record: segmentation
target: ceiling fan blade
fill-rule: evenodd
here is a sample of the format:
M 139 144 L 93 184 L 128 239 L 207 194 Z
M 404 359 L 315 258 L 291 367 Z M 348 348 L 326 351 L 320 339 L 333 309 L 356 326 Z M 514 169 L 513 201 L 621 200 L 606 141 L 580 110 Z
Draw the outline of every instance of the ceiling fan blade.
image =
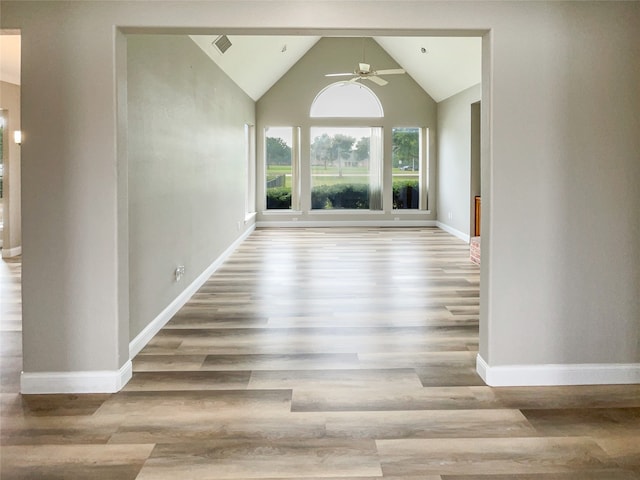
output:
M 403 74 L 405 74 L 406 73 L 404 69 L 386 69 L 384 70 L 378 70 L 374 72 L 374 74 L 379 75 Z
M 383 86 L 388 84 L 389 83 L 385 80 L 381 78 L 374 75 L 365 77 L 363 78 L 370 80 L 378 85 Z
M 348 73 L 341 73 L 325 74 L 325 77 L 330 77 L 347 76 L 352 76 L 355 74 L 352 72 Z

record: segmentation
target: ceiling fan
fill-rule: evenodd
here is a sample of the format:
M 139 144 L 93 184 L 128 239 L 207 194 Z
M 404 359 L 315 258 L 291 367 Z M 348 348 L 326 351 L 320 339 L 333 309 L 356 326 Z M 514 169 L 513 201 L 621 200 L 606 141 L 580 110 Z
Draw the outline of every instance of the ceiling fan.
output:
M 378 85 L 383 86 L 388 84 L 389 82 L 379 76 L 388 75 L 402 74 L 406 73 L 404 69 L 400 68 L 395 69 L 373 70 L 370 64 L 366 63 L 365 52 L 365 40 L 363 37 L 363 58 L 362 62 L 358 63 L 353 72 L 345 73 L 331 73 L 324 76 L 329 77 L 351 76 L 354 77 L 348 81 L 351 82 L 355 82 L 362 79 L 367 79 Z
M 349 82 L 354 82 L 358 80 L 365 79 L 369 80 L 378 85 L 383 86 L 388 84 L 388 81 L 379 76 L 385 75 L 404 74 L 405 70 L 400 68 L 396 69 L 374 70 L 372 69 L 370 64 L 364 63 L 358 63 L 357 67 L 353 72 L 347 73 L 333 73 L 324 75 L 327 77 L 352 76 L 353 78 Z

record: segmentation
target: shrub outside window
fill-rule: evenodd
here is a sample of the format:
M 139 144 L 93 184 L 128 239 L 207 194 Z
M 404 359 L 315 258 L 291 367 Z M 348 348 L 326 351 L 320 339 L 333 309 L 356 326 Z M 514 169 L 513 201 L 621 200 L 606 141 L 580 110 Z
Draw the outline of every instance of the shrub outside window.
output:
M 265 162 L 266 182 L 265 186 L 266 196 L 266 209 L 292 209 L 292 194 L 293 172 L 292 160 L 293 138 L 293 127 L 269 127 L 265 129 Z

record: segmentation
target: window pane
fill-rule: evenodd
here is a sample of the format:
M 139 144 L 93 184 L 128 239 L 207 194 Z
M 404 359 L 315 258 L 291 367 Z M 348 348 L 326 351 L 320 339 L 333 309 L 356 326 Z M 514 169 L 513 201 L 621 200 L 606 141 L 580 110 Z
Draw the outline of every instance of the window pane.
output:
M 341 117 L 378 118 L 383 117 L 383 112 L 381 104 L 376 95 L 367 87 L 359 83 L 345 82 L 340 82 L 328 86 L 318 94 L 311 106 L 310 117 Z
M 266 172 L 266 205 L 267 209 L 290 209 L 292 205 L 291 201 L 292 189 L 292 127 L 270 127 L 265 129 L 265 150 Z
M 420 172 L 421 168 L 420 155 L 420 128 L 394 128 L 392 133 L 393 201 L 393 209 L 418 209 L 420 204 L 419 200 L 420 188 Z
M 337 128 L 315 127 L 311 129 L 311 199 L 312 209 L 369 209 L 370 173 L 370 152 L 371 128 Z
M 256 184 L 255 175 L 256 166 L 255 157 L 255 126 L 247 124 L 245 124 L 245 169 L 247 184 L 246 184 L 245 207 L 245 214 L 249 214 L 255 212 L 255 188 Z

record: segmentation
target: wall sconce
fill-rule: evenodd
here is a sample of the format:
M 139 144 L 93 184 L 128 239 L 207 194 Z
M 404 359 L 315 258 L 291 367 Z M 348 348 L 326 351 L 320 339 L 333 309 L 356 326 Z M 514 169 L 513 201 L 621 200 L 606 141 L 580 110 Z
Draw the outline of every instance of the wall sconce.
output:
M 21 145 L 22 141 L 22 132 L 19 130 L 15 130 L 14 133 L 14 142 L 19 145 Z

